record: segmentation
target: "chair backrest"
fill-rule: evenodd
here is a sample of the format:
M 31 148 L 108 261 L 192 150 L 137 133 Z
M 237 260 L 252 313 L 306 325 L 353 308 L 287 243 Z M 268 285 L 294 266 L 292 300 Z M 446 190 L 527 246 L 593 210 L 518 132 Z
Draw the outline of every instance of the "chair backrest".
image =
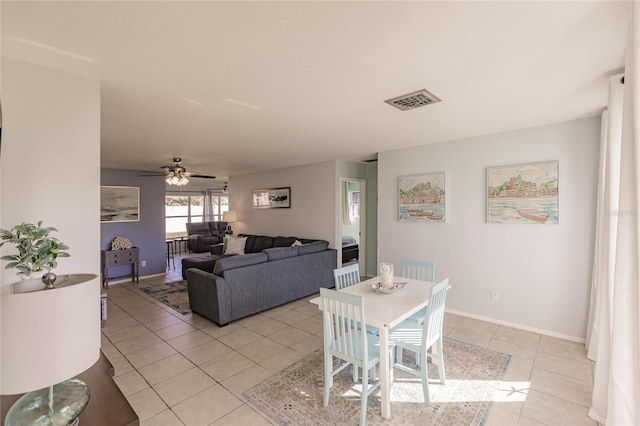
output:
M 436 265 L 434 261 L 423 261 L 408 259 L 401 259 L 401 277 L 406 278 L 420 280 L 424 281 L 435 282 L 435 271 Z
M 358 263 L 333 270 L 334 275 L 335 283 L 336 290 L 340 290 L 347 287 L 351 286 L 360 282 L 359 266 Z
M 323 316 L 324 342 L 325 350 L 351 363 L 359 364 L 367 361 L 367 335 L 365 326 L 364 301 L 362 297 L 325 288 L 320 288 Z
M 439 283 L 435 284 L 431 287 L 430 297 L 423 325 L 422 342 L 423 351 L 430 347 L 430 346 L 441 337 L 444 314 L 446 294 L 449 286 L 449 277 Z

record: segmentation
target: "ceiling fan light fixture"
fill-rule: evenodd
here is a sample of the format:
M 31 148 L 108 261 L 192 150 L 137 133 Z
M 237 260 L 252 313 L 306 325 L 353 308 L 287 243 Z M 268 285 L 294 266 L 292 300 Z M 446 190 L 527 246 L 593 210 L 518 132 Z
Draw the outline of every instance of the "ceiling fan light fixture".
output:
M 172 170 L 168 172 L 165 178 L 165 182 L 169 185 L 176 186 L 183 186 L 187 184 L 189 180 L 183 172 L 183 171 L 179 169 L 177 170 Z
M 158 172 L 150 172 L 142 171 L 151 174 L 145 175 L 141 175 L 141 177 L 154 176 L 163 176 L 166 184 L 173 186 L 183 186 L 189 183 L 191 177 L 209 179 L 214 179 L 217 177 L 213 176 L 200 174 L 196 172 L 189 171 L 184 167 L 180 165 L 182 158 L 173 158 L 174 164 L 173 166 L 163 166 L 159 167 L 164 171 L 162 173 Z

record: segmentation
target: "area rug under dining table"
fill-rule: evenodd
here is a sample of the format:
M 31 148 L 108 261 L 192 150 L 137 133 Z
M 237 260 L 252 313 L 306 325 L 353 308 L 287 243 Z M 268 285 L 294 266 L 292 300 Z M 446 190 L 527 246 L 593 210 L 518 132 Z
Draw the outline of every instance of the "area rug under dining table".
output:
M 395 368 L 391 397 L 391 419 L 381 418 L 379 391 L 368 398 L 367 425 L 390 425 L 394 424 L 415 425 L 481 425 L 485 423 L 500 382 L 510 362 L 510 355 L 444 337 L 443 345 L 446 373 L 446 385 L 440 384 L 436 365 L 429 363 L 431 407 L 424 404 L 420 379 Z M 263 382 L 246 391 L 243 395 L 252 404 L 281 425 L 334 425 L 359 424 L 361 384 L 353 383 L 352 368 L 347 368 L 335 376 L 328 407 L 323 407 L 323 350 L 320 349 Z M 411 354 L 405 351 L 405 363 L 409 362 Z

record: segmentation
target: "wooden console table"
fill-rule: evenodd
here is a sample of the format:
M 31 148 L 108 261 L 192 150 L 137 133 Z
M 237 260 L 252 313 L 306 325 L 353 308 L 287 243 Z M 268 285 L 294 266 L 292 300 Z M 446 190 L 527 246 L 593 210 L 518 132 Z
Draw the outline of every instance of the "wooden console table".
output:
M 79 418 L 81 425 L 102 426 L 139 426 L 139 421 L 138 417 L 112 378 L 114 373 L 113 367 L 101 351 L 100 357 L 96 363 L 90 368 L 76 377 L 87 383 L 91 393 L 89 401 L 85 409 Z M 3 395 L 0 400 L 1 404 L 1 413 L 2 425 L 9 409 L 22 395 Z
M 109 267 L 123 265 L 131 264 L 131 272 L 132 282 L 139 282 L 139 271 L 140 267 L 139 262 L 139 248 L 133 247 L 134 248 L 123 250 L 102 250 L 101 253 L 102 277 L 102 283 L 103 287 L 108 287 L 108 271 Z

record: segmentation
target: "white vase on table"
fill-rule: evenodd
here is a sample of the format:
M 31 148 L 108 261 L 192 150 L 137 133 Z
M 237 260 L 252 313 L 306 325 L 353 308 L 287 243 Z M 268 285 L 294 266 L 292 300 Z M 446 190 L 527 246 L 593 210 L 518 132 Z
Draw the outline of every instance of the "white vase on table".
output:
M 393 281 L 394 267 L 392 263 L 381 262 L 379 268 L 380 284 L 383 289 L 391 289 L 394 285 Z

